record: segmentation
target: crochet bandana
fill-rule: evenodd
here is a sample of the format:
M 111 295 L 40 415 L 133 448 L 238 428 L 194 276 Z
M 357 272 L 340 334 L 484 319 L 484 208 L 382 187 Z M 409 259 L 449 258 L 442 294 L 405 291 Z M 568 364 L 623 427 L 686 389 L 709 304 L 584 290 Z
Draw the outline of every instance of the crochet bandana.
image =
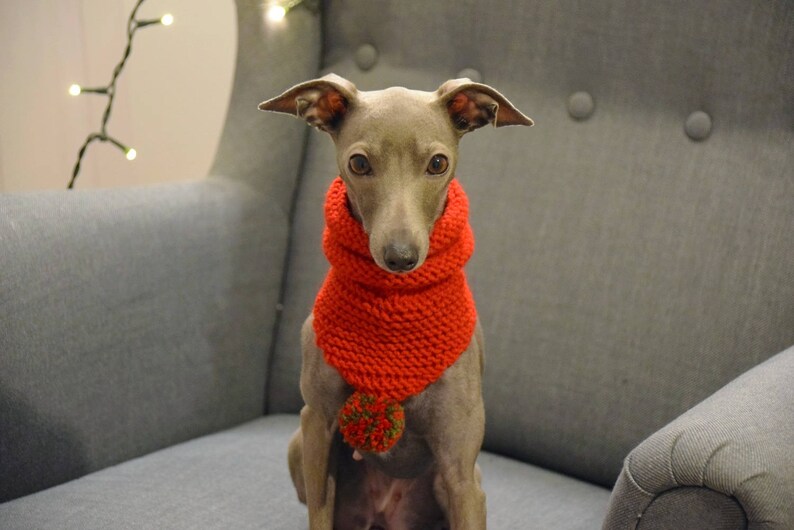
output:
M 470 344 L 476 321 L 476 309 L 462 268 L 474 250 L 474 239 L 468 220 L 468 199 L 456 179 L 450 183 L 444 211 L 433 227 L 427 258 L 419 268 L 407 274 L 392 274 L 378 267 L 370 254 L 368 236 L 349 210 L 345 185 L 338 176 L 331 185 L 326 197 L 323 248 L 331 266 L 315 302 L 313 324 L 318 347 L 323 351 L 325 361 L 336 369 L 355 391 L 340 412 L 340 430 L 350 446 L 369 451 L 386 451 L 396 442 L 403 430 L 404 416 L 400 403 L 410 396 L 418 394 L 442 375 Z

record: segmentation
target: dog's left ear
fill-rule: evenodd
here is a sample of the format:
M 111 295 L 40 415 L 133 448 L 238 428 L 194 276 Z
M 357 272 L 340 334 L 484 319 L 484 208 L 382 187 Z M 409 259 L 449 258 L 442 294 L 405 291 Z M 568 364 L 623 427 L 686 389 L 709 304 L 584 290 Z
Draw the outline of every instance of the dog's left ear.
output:
M 532 126 L 535 122 L 517 109 L 500 93 L 488 85 L 473 82 L 466 78 L 448 80 L 440 86 L 437 91 L 440 102 L 445 106 L 454 126 L 461 135 L 490 123 L 495 127 L 518 125 Z
M 336 132 L 349 109 L 357 97 L 357 89 L 353 83 L 335 74 L 329 74 L 321 78 L 312 80 L 297 85 L 276 97 L 263 102 L 257 107 L 261 110 L 288 113 L 303 119 L 312 126 L 332 134 Z

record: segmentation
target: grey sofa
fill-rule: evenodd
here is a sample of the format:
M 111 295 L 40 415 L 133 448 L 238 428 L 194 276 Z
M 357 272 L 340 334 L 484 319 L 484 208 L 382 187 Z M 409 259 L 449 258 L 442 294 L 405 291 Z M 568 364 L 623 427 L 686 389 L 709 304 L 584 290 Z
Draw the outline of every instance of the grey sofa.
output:
M 368 90 L 397 84 L 428 90 L 461 73 L 495 86 L 537 122 L 535 128 L 484 129 L 464 139 L 458 173 L 470 197 L 477 249 L 467 269 L 486 335 L 486 441 L 481 457 L 490 528 L 771 528 L 794 529 L 794 114 L 794 2 L 779 0 L 666 1 L 645 0 L 415 1 L 334 0 L 313 10 L 298 6 L 280 26 L 264 23 L 261 2 L 238 0 L 239 52 L 227 123 L 209 179 L 135 189 L 11 194 L 0 198 L 0 528 L 306 528 L 305 510 L 296 499 L 285 465 L 287 439 L 298 423 L 299 328 L 327 266 L 320 249 L 321 204 L 335 167 L 331 141 L 296 120 L 257 112 L 257 103 L 296 83 L 332 70 Z

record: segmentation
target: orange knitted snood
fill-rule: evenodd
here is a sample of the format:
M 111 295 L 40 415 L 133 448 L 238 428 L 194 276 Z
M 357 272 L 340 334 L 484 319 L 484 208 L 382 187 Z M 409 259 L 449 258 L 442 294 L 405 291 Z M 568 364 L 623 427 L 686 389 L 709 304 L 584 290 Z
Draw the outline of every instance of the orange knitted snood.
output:
M 468 199 L 456 179 L 450 183 L 445 210 L 431 231 L 428 257 L 421 267 L 407 274 L 392 274 L 378 267 L 370 255 L 368 237 L 360 223 L 353 218 L 348 208 L 344 183 L 338 176 L 331 185 L 326 198 L 323 248 L 331 266 L 315 302 L 313 324 L 318 346 L 323 351 L 326 362 L 335 368 L 355 391 L 340 412 L 340 430 L 351 446 L 368 451 L 386 451 L 398 440 L 404 426 L 404 414 L 400 403 L 410 396 L 418 394 L 442 375 L 469 345 L 473 335 L 476 319 L 475 305 L 462 268 L 473 252 L 474 240 L 468 220 Z

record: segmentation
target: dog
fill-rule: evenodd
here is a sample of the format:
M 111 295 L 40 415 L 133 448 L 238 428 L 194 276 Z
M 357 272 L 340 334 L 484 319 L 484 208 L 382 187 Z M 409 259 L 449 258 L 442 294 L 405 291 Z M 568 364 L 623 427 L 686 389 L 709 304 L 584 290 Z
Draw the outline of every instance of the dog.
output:
M 401 432 L 386 451 L 350 446 L 350 435 L 340 436 L 343 407 L 349 406 L 355 387 L 356 362 L 346 364 L 350 377 L 330 362 L 331 340 L 318 335 L 318 329 L 333 336 L 335 321 L 318 326 L 320 302 L 325 313 L 340 313 L 355 327 L 354 301 L 345 306 L 333 297 L 322 295 L 303 326 L 300 388 L 305 404 L 300 415 L 300 425 L 288 445 L 288 466 L 299 500 L 307 505 L 310 530 L 398 530 L 421 529 L 481 530 L 486 528 L 486 505 L 476 461 L 484 437 L 484 410 L 481 387 L 484 362 L 482 330 L 475 313 L 465 313 L 464 341 L 450 364 L 418 393 L 391 407 L 385 426 L 398 426 L 386 433 Z M 533 125 L 532 121 L 492 87 L 463 78 L 446 81 L 433 93 L 396 87 L 375 91 L 360 91 L 349 81 L 333 73 L 298 85 L 260 104 L 258 109 L 290 114 L 329 134 L 336 147 L 339 187 L 345 209 L 364 235 L 363 246 L 350 260 L 366 259 L 389 282 L 419 278 L 432 259 L 431 241 L 450 203 L 460 137 L 483 126 Z M 394 342 L 410 347 L 411 337 L 398 335 Z M 438 314 L 445 301 L 434 300 L 431 304 Z M 449 307 L 466 306 L 467 286 L 461 303 Z M 337 268 L 326 247 L 333 270 Z M 353 352 L 363 360 L 367 353 Z

